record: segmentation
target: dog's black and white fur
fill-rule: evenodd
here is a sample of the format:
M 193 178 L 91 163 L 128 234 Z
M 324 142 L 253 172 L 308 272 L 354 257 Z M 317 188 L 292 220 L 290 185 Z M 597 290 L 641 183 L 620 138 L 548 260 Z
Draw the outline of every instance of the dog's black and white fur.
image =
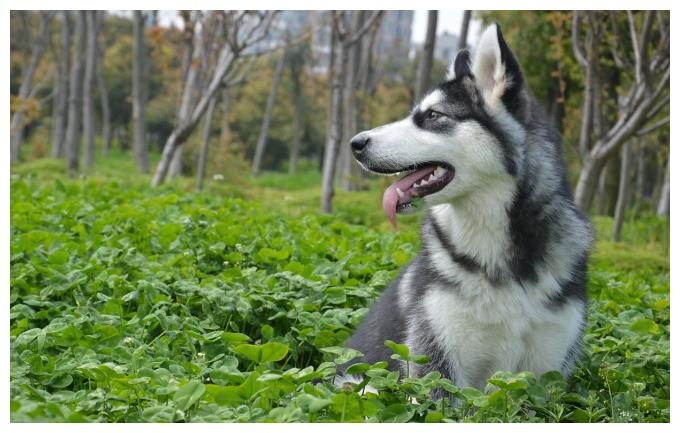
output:
M 387 175 L 432 166 L 439 168 L 421 185 L 413 184 L 411 194 L 423 197 L 428 209 L 421 226 L 422 250 L 386 289 L 347 344 L 365 354 L 362 362 L 390 361 L 390 368 L 406 372 L 406 368 L 390 358 L 391 351 L 383 345 L 387 339 L 408 344 L 411 353 L 430 355 L 430 364 L 409 366 L 410 375 L 422 376 L 435 369 L 458 385 L 482 388 L 495 371 L 532 371 L 537 375 L 556 369 L 568 375 L 579 353 L 586 315 L 586 262 L 593 236 L 588 220 L 577 211 L 572 199 L 561 148 L 561 139 L 528 91 L 519 65 L 496 23 L 485 30 L 471 60 L 468 51 L 461 51 L 452 63 L 445 81 L 428 94 L 405 119 L 356 135 L 352 144 L 355 157 L 365 169 Z M 409 212 L 413 206 L 399 189 L 398 212 Z M 427 180 L 437 187 L 428 188 Z

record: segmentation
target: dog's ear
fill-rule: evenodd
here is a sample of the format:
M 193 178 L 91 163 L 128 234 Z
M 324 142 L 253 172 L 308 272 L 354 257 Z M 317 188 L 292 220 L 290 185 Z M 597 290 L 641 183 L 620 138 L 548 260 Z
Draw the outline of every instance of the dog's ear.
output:
M 459 51 L 454 59 L 450 64 L 447 70 L 447 74 L 446 76 L 447 80 L 452 80 L 457 78 L 461 78 L 465 76 L 473 77 L 470 62 L 470 52 L 466 49 Z
M 500 26 L 495 22 L 484 31 L 478 43 L 475 51 L 472 69 L 477 85 L 488 104 L 493 107 L 502 103 L 510 113 L 521 117 L 521 112 L 524 105 L 524 78 L 519 64 L 504 39 Z

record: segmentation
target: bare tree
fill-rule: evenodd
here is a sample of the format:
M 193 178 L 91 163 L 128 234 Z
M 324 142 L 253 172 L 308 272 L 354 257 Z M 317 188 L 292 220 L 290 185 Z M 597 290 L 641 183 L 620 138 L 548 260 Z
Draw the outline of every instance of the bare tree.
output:
M 422 51 L 417 76 L 417 80 L 415 90 L 414 100 L 419 101 L 424 95 L 428 88 L 432 69 L 434 48 L 435 44 L 438 15 L 438 11 L 434 10 L 430 10 L 428 13 L 428 21 L 426 39 Z
M 65 142 L 65 147 L 66 157 L 69 169 L 73 172 L 77 171 L 79 167 L 81 127 L 81 120 L 83 100 L 83 85 L 82 81 L 84 65 L 85 51 L 85 41 L 86 11 L 78 11 L 76 15 L 75 38 L 76 45 L 75 56 L 71 65 L 69 91 L 68 118 Z
M 20 158 L 20 150 L 23 139 L 23 130 L 26 125 L 26 112 L 28 109 L 28 101 L 34 98 L 40 88 L 40 83 L 34 86 L 33 82 L 36 69 L 37 69 L 42 58 L 49 36 L 49 23 L 52 17 L 52 12 L 40 12 L 40 21 L 37 36 L 32 44 L 32 50 L 30 58 L 23 71 L 21 84 L 17 95 L 13 102 L 13 106 L 14 112 L 11 119 L 10 132 L 10 160 L 12 163 L 17 162 Z M 30 32 L 28 28 L 25 31 Z
M 184 37 L 188 38 L 189 34 L 194 38 L 189 42 L 189 46 L 185 48 L 185 54 L 184 63 L 187 55 L 191 54 L 183 70 L 183 74 L 184 80 L 181 94 L 182 98 L 180 102 L 177 114 L 177 119 L 184 118 L 187 116 L 187 111 L 194 105 L 196 96 L 198 93 L 200 77 L 203 72 L 202 69 L 206 65 L 207 57 L 204 53 L 206 46 L 205 42 L 207 30 L 205 27 L 206 21 L 201 11 L 197 11 L 192 18 L 185 18 L 185 24 L 190 24 L 191 32 Z M 172 178 L 176 177 L 181 173 L 182 165 L 182 157 L 185 143 L 183 141 L 177 148 L 170 163 L 169 171 L 168 175 Z M 195 28 L 197 24 L 200 24 L 200 33 Z
M 342 130 L 341 143 L 348 143 L 352 135 L 356 133 L 356 125 L 355 108 L 357 85 L 357 77 L 361 51 L 361 43 L 363 36 L 356 43 L 348 47 L 348 61 L 344 76 L 342 100 Z M 351 191 L 355 189 L 355 183 L 352 178 L 353 174 L 353 158 L 349 146 L 341 146 L 339 150 L 338 166 L 340 188 L 346 191 Z M 349 30 L 350 34 L 355 34 L 362 24 L 364 20 L 364 11 L 358 10 L 353 11 L 348 11 L 349 17 Z
M 53 102 L 54 106 L 53 114 L 52 133 L 52 150 L 51 154 L 53 158 L 58 158 L 63 157 L 64 151 L 64 144 L 67 116 L 69 92 L 69 77 L 71 58 L 71 23 L 69 11 L 61 11 L 62 16 L 58 73 L 58 79 L 54 81 L 57 83 Z
M 85 164 L 88 169 L 94 165 L 95 144 L 95 122 L 94 99 L 94 87 L 96 63 L 97 53 L 96 52 L 97 26 L 96 11 L 86 11 L 86 42 L 85 65 L 83 88 L 83 134 L 84 154 Z
M 636 157 L 637 158 L 634 179 L 635 177 L 635 189 L 633 195 L 633 202 L 639 204 L 645 200 L 645 176 L 647 175 L 646 168 L 646 164 L 647 154 L 645 142 L 644 140 L 640 140 Z
M 208 107 L 203 124 L 202 139 L 198 163 L 196 183 L 196 190 L 198 191 L 202 190 L 205 175 L 209 146 L 210 135 L 215 108 L 218 97 L 215 95 L 211 100 Z
M 146 88 L 148 84 L 144 79 L 147 59 L 144 31 L 146 18 L 140 10 L 135 10 L 133 21 L 133 80 L 132 86 L 133 118 L 133 147 L 136 161 L 141 172 L 146 174 L 149 170 L 148 151 L 148 146 L 146 141 L 145 122 Z
M 223 170 L 225 166 L 226 157 L 229 150 L 230 137 L 231 133 L 229 121 L 230 105 L 230 89 L 228 86 L 224 86 L 222 91 L 221 100 L 222 100 L 221 113 L 220 139 L 219 144 L 219 152 L 216 159 L 219 170 Z
M 179 98 L 176 105 L 178 107 L 176 115 L 178 118 L 179 114 L 179 110 L 184 87 L 189 69 L 192 64 L 194 44 L 194 36 L 196 20 L 200 20 L 201 11 L 190 11 L 184 10 L 179 12 L 183 20 L 183 30 L 181 39 L 183 48 L 182 52 L 181 73 L 181 79 L 178 83 L 178 92 Z
M 342 143 L 348 143 L 353 135 L 360 130 L 359 126 L 363 112 L 363 105 L 357 95 L 361 91 L 367 91 L 370 82 L 371 62 L 370 49 L 371 39 L 375 37 L 376 31 L 379 27 L 382 15 L 376 19 L 368 30 L 360 36 L 356 43 L 349 47 L 349 57 L 343 90 Z M 353 191 L 362 187 L 358 182 L 363 172 L 354 160 L 349 146 L 342 146 L 340 150 L 340 187 L 347 191 Z M 366 17 L 364 11 L 352 11 L 350 30 L 351 34 L 355 34 L 364 24 Z
M 335 62 L 335 70 L 332 75 L 332 86 L 330 98 L 331 102 L 330 109 L 330 127 L 325 148 L 322 175 L 321 211 L 327 213 L 332 212 L 332 199 L 334 195 L 334 182 L 338 152 L 342 137 L 342 122 L 344 83 L 345 75 L 347 71 L 349 59 L 349 49 L 360 40 L 360 39 L 382 15 L 382 11 L 374 11 L 370 18 L 366 20 L 361 28 L 354 34 L 350 33 L 345 22 L 345 11 L 333 11 L 333 19 L 332 24 L 335 30 L 337 50 Z
M 614 226 L 614 240 L 618 242 L 621 240 L 621 233 L 623 225 L 625 213 L 627 209 L 630 198 L 632 166 L 632 149 L 631 140 L 627 140 L 622 147 L 622 153 L 620 175 L 620 179 L 616 204 Z
M 271 87 L 266 106 L 262 125 L 256 147 L 252 167 L 252 175 L 257 176 L 260 172 L 262 159 L 266 145 L 274 107 L 285 64 L 287 52 L 290 42 L 289 40 L 286 47 L 281 54 L 277 62 L 272 79 Z
M 670 158 L 669 156 L 667 163 L 664 175 L 664 179 L 659 201 L 657 208 L 657 215 L 662 216 L 670 216 Z
M 221 142 L 227 143 L 229 141 L 230 133 L 229 118 L 229 114 L 230 90 L 228 86 L 224 86 L 222 92 L 222 119 L 220 137 Z
M 302 130 L 303 102 L 303 87 L 301 81 L 304 67 L 306 60 L 306 47 L 303 45 L 299 45 L 293 48 L 289 56 L 289 67 L 291 79 L 294 115 L 293 137 L 289 151 L 289 173 L 293 174 L 297 172 L 298 161 L 301 143 Z
M 634 79 L 627 89 L 622 92 L 625 96 L 619 98 L 617 119 L 591 145 L 589 141 L 589 133 L 582 133 L 579 145 L 582 163 L 582 167 L 575 191 L 575 202 L 581 211 L 587 211 L 590 207 L 602 167 L 609 157 L 620 149 L 621 145 L 634 135 L 646 130 L 652 130 L 668 123 L 668 119 L 664 119 L 652 125 L 645 127 L 669 102 L 668 87 L 670 80 L 670 37 L 667 20 L 667 12 L 648 11 L 644 13 L 642 31 L 638 33 L 634 14 L 628 11 L 628 24 L 633 52 L 633 57 L 629 58 L 624 51 L 615 46 L 612 50 L 613 59 L 624 69 L 628 63 L 634 72 Z M 585 47 L 585 56 L 579 40 L 582 12 L 574 12 L 573 44 L 575 56 L 578 62 L 586 71 L 586 76 L 593 67 L 589 59 L 593 57 L 592 52 L 598 49 L 602 41 L 592 29 Z M 593 109 L 593 93 L 587 91 L 584 95 L 584 111 Z M 590 28 L 601 19 L 595 16 L 590 21 Z M 659 25 L 653 26 L 654 16 L 658 16 Z M 614 39 L 620 41 L 623 35 L 615 33 Z
M 618 109 L 617 104 L 619 97 L 619 89 L 621 78 L 621 72 L 617 66 L 608 64 L 612 56 L 604 50 L 601 57 L 608 59 L 599 66 L 597 57 L 591 60 L 596 64 L 591 79 L 591 84 L 594 94 L 592 100 L 592 133 L 595 139 L 602 138 L 612 125 L 612 121 L 616 118 Z M 620 182 L 621 160 L 620 152 L 618 151 L 612 154 L 605 163 L 599 178 L 597 209 L 599 215 L 614 216 L 617 202 Z M 593 16 L 588 16 L 592 27 L 598 27 Z M 603 35 L 591 35 L 598 38 Z M 589 139 L 588 144 L 593 140 Z
M 108 157 L 111 146 L 112 139 L 111 118 L 111 112 L 105 78 L 104 69 L 104 63 L 106 47 L 105 43 L 97 45 L 97 50 L 96 74 L 97 76 L 98 88 L 102 114 L 102 143 L 103 141 L 102 153 L 104 157 Z M 104 24 L 105 11 L 98 12 L 98 31 L 102 32 Z
M 334 78 L 336 66 L 336 60 L 338 48 L 337 33 L 337 29 L 333 22 L 335 18 L 335 12 L 331 12 L 330 17 L 330 23 L 329 25 L 331 33 L 330 38 L 330 47 L 327 77 L 328 91 L 329 98 L 328 99 L 328 107 L 327 111 L 329 114 L 326 118 L 325 139 L 325 143 L 329 142 L 331 136 L 332 126 L 332 121 L 334 120 L 330 114 L 333 110 L 333 100 L 332 96 L 334 91 L 334 85 L 335 81 Z
M 191 106 L 196 99 L 202 92 L 207 80 L 212 57 L 213 58 L 217 55 L 217 51 L 214 50 L 213 41 L 218 33 L 222 34 L 220 28 L 220 15 L 214 12 L 205 14 L 197 12 L 194 18 L 195 22 L 200 24 L 200 30 L 197 36 L 197 47 L 190 49 L 194 56 L 190 68 L 186 73 L 187 80 L 184 89 L 184 93 L 189 92 L 188 95 L 190 102 L 187 106 Z M 182 173 L 183 167 L 183 155 L 185 144 L 179 146 L 172 159 L 168 175 L 171 179 L 178 176 Z
M 183 144 L 195 128 L 207 109 L 211 99 L 215 96 L 221 85 L 228 85 L 232 81 L 239 79 L 239 70 L 244 64 L 238 59 L 251 55 L 258 55 L 257 51 L 251 49 L 249 54 L 245 54 L 244 50 L 251 48 L 268 35 L 269 28 L 276 14 L 270 11 L 260 12 L 228 11 L 222 13 L 222 21 L 225 31 L 225 36 L 220 48 L 209 81 L 197 102 L 192 103 L 192 98 L 188 98 L 184 92 L 176 125 L 166 142 L 152 182 L 152 186 L 158 186 L 165 180 L 170 164 L 178 147 Z
M 461 25 L 461 29 L 458 42 L 458 50 L 466 49 L 467 45 L 467 40 L 469 28 L 469 25 L 471 17 L 471 10 L 465 10 L 463 16 L 462 24 Z

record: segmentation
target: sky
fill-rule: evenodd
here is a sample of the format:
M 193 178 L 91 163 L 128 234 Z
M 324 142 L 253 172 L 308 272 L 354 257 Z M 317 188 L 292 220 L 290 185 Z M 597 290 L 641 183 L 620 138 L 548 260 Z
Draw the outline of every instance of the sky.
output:
M 459 35 L 462 23 L 463 15 L 464 10 L 440 10 L 438 17 L 437 34 L 447 32 Z M 412 42 L 422 44 L 425 40 L 427 28 L 427 20 L 428 10 L 415 10 L 412 31 Z M 481 22 L 473 18 L 470 23 L 468 34 L 468 44 L 474 47 L 479 35 L 481 28 Z

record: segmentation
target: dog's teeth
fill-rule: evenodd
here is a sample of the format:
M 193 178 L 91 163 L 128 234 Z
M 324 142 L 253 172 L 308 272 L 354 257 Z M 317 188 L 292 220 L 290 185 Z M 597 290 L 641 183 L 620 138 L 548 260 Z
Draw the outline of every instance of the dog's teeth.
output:
M 434 180 L 435 178 L 436 180 L 436 176 L 433 174 L 431 174 L 428 180 L 428 182 L 430 182 Z
M 404 198 L 404 192 L 398 188 L 396 190 L 399 198 L 402 199 Z

